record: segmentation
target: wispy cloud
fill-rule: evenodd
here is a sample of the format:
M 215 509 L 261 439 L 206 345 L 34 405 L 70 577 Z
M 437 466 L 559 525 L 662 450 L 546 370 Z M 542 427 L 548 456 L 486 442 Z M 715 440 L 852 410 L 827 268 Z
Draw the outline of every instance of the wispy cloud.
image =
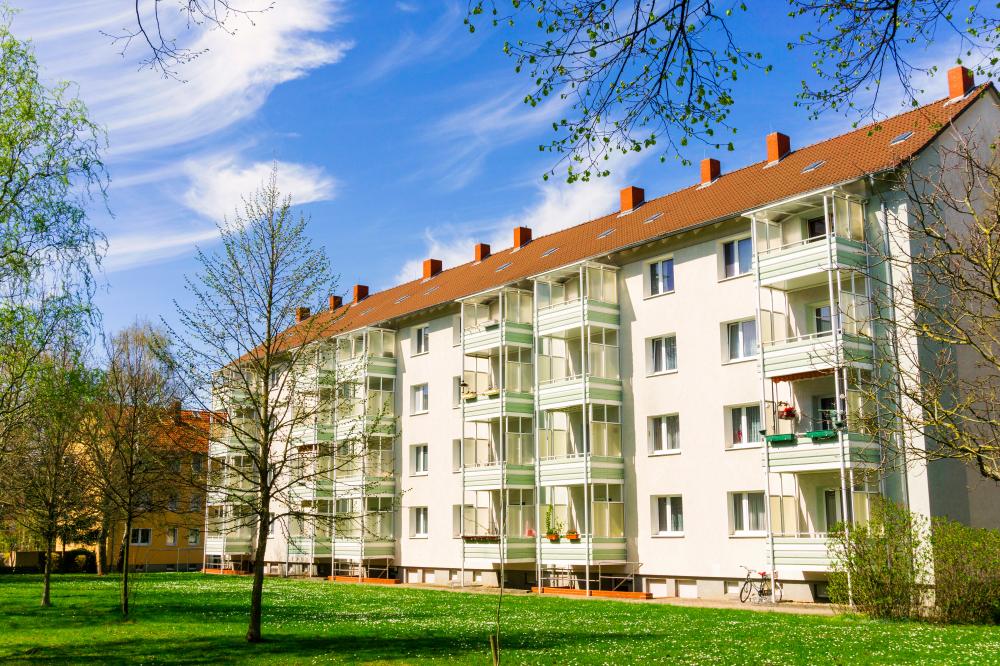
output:
M 397 1 L 395 4 L 396 9 L 401 12 L 406 13 L 415 13 L 420 11 L 420 7 L 416 3 L 400 1 Z
M 472 40 L 455 40 L 456 33 L 462 34 L 461 10 L 457 4 L 449 3 L 444 11 L 434 22 L 426 32 L 420 33 L 409 30 L 405 31 L 391 48 L 374 61 L 366 73 L 366 80 L 371 81 L 382 78 L 395 71 L 414 66 L 432 57 L 453 57 L 463 46 L 467 49 L 475 48 L 478 43 Z M 418 11 L 417 6 L 406 3 L 397 3 L 396 8 L 405 13 L 414 13 Z

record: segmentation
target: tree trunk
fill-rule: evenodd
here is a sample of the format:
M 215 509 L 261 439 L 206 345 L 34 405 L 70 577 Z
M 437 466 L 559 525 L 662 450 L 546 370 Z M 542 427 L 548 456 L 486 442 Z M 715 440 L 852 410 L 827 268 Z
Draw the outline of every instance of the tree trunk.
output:
M 262 594 L 263 590 L 264 567 L 268 530 L 264 521 L 258 520 L 258 527 L 257 542 L 255 547 L 253 569 L 253 579 L 250 614 L 249 625 L 246 637 L 247 641 L 253 643 L 261 641 Z
M 121 610 L 123 617 L 128 617 L 129 611 L 129 569 L 130 543 L 131 527 L 132 523 L 131 519 L 127 519 L 125 525 L 122 552 L 122 573 L 121 596 Z
M 108 535 L 104 525 L 102 525 L 98 538 L 97 543 L 96 563 L 97 575 L 102 576 L 106 574 L 108 566 L 107 559 L 108 551 L 107 547 Z
M 41 607 L 51 607 L 50 594 L 50 588 L 52 565 L 53 544 L 51 538 L 46 538 L 46 547 L 43 582 L 43 591 L 41 603 Z

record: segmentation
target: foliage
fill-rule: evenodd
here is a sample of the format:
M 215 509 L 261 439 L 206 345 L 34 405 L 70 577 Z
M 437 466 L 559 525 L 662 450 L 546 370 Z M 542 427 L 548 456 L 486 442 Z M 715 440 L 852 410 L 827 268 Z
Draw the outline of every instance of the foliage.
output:
M 60 576 L 57 585 L 67 593 L 57 612 L 43 612 L 33 603 L 38 576 L 0 576 L 0 596 L 4 601 L 4 613 L 0 614 L 0 660 L 4 663 L 243 663 L 248 664 L 326 663 L 484 664 L 490 661 L 484 637 L 493 629 L 491 594 L 269 578 L 267 642 L 250 645 L 240 639 L 251 581 L 248 577 L 189 574 L 145 574 L 142 600 L 130 622 L 122 622 L 113 609 L 116 581 L 92 576 Z M 549 595 L 508 595 L 505 601 L 504 664 L 666 663 L 717 664 L 993 664 L 1000 644 L 1000 627 L 943 626 L 925 623 L 873 621 L 859 616 L 832 617 L 598 600 L 586 601 Z
M 830 546 L 832 559 L 829 577 L 829 597 L 833 603 L 845 607 L 850 606 L 871 617 L 883 619 L 904 619 L 917 617 L 923 600 L 922 584 L 926 582 L 929 571 L 928 553 L 924 547 L 926 526 L 921 519 L 891 501 L 879 500 L 872 504 L 870 520 L 865 524 L 847 526 L 839 523 L 831 533 Z
M 932 522 L 930 542 L 933 550 L 934 572 L 934 619 L 948 623 L 987 623 L 1000 624 L 1000 531 L 972 528 L 961 523 L 943 518 L 935 518 Z
M 549 103 L 559 115 L 551 125 L 556 137 L 539 150 L 554 152 L 566 163 L 568 182 L 609 175 L 608 161 L 611 155 L 656 150 L 662 161 L 669 156 L 683 157 L 683 147 L 694 141 L 718 149 L 733 149 L 731 138 L 737 128 L 730 123 L 730 113 L 736 101 L 736 80 L 753 70 L 771 71 L 772 65 L 756 47 L 761 37 L 736 21 L 763 20 L 751 10 L 766 3 L 740 2 L 721 4 L 705 0 L 470 0 L 466 23 L 473 32 L 482 20 L 519 30 L 504 42 L 504 52 L 513 59 L 515 71 L 529 77 L 524 102 L 532 107 Z M 955 0 L 896 0 L 878 3 L 861 3 L 838 0 L 789 0 L 789 15 L 804 32 L 788 48 L 810 51 L 816 84 L 804 81 L 798 102 L 817 114 L 825 109 L 845 110 L 857 120 L 873 116 L 883 86 L 893 73 L 910 101 L 920 92 L 910 81 L 923 70 L 906 55 L 906 48 L 957 35 L 965 57 L 987 78 L 998 73 L 997 43 L 1000 21 L 987 9 L 992 3 L 964 6 Z

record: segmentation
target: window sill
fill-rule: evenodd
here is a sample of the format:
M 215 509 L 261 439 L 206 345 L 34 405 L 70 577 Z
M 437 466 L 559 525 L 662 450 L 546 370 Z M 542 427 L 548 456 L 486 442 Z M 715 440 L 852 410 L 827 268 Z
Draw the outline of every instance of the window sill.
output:
M 650 300 L 665 296 L 671 295 L 676 293 L 676 289 L 673 290 L 662 292 L 655 294 L 645 294 L 643 300 Z
M 681 454 L 682 450 L 678 448 L 676 449 L 672 449 L 661 451 L 653 451 L 648 454 L 651 457 L 663 457 L 679 455 Z
M 426 351 L 411 353 L 411 357 L 414 357 L 425 356 L 429 354 L 429 350 Z
M 665 370 L 656 372 L 650 372 L 646 374 L 647 378 L 650 378 L 664 376 L 673 375 L 678 373 L 678 369 L 674 368 L 674 369 Z
M 658 539 L 671 538 L 681 538 L 685 536 L 685 534 L 682 530 L 681 532 L 657 533 L 651 534 L 652 538 Z
M 762 448 L 762 444 L 758 442 L 753 443 L 737 444 L 728 445 L 725 450 L 729 451 L 750 450 Z
M 734 365 L 751 362 L 758 360 L 758 356 L 754 356 L 724 360 L 722 364 L 723 366 Z
M 721 283 L 733 281 L 743 278 L 749 277 L 753 275 L 753 270 L 751 267 L 751 270 L 745 273 L 740 274 L 726 277 L 726 276 L 719 277 L 718 282 Z
M 423 534 L 421 535 L 412 535 L 408 538 L 413 539 L 425 540 L 429 538 L 427 534 Z
M 424 477 L 428 476 L 428 472 L 426 471 L 423 471 L 419 472 L 414 472 L 409 476 L 416 477 Z
M 734 533 L 729 535 L 729 538 L 738 539 L 747 539 L 752 538 L 756 539 L 761 538 L 766 538 L 768 533 L 761 531 L 763 532 L 748 532 Z
M 429 413 L 429 410 L 424 410 L 422 411 L 418 411 L 412 412 L 411 411 L 410 416 L 415 416 L 424 415 Z

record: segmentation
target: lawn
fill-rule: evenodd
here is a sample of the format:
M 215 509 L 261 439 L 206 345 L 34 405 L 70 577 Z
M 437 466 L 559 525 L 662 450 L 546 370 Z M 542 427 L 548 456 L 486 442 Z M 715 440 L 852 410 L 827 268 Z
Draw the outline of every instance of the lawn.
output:
M 280 579 L 265 581 L 264 644 L 248 645 L 243 641 L 250 581 L 244 578 L 186 574 L 147 574 L 137 576 L 134 618 L 123 623 L 116 614 L 117 579 L 88 576 L 57 576 L 53 583 L 53 608 L 39 608 L 40 578 L 36 576 L 0 576 L 0 662 L 5 663 L 390 663 L 489 663 L 487 639 L 496 600 L 495 595 Z M 504 663 L 610 663 L 773 664 L 920 663 L 977 664 L 1000 663 L 1000 627 L 942 627 L 917 623 L 884 623 L 853 617 L 828 617 L 680 607 L 655 604 L 520 595 L 504 597 Z

